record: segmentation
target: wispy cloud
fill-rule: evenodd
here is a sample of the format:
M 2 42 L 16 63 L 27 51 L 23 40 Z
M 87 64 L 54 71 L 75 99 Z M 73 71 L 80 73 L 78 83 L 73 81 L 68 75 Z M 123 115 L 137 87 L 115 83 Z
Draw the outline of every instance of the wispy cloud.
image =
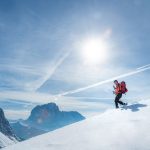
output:
M 18 110 L 4 109 L 4 112 L 7 119 L 17 120 L 18 119 L 27 119 L 29 116 L 31 111 L 29 110 Z
M 33 102 L 41 103 L 45 103 L 50 101 L 54 99 L 54 96 L 52 96 L 49 94 L 38 93 L 32 92 L 28 92 L 12 91 L 2 91 L 4 92 L 0 92 L 0 99 L 11 99 L 30 102 L 32 103 Z
M 40 76 L 42 75 L 42 72 L 41 72 L 35 68 L 31 66 L 20 65 L 14 64 L 16 65 L 4 64 L 0 64 L 0 70 L 3 71 L 3 70 L 16 72 L 28 74 Z
M 5 59 L 3 63 L 0 64 L 0 72 L 1 74 L 0 79 L 1 83 L 0 88 L 1 90 L 5 90 L 4 86 L 5 88 L 5 86 L 9 87 L 7 88 L 13 90 L 15 89 L 24 90 L 30 90 L 27 87 L 27 85 L 35 80 L 36 80 L 42 76 L 43 76 L 44 72 L 41 68 L 41 70 L 36 68 L 35 66 L 31 65 L 25 65 L 8 62 L 11 60 L 7 59 L 9 60 Z

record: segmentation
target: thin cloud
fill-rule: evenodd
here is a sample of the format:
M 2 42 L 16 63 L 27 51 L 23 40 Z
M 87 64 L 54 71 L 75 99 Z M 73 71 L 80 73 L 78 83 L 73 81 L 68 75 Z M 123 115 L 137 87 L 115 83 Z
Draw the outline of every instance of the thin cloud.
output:
M 2 70 L 3 72 L 3 70 L 16 72 L 21 73 L 29 74 L 34 75 L 38 75 L 36 76 L 42 75 L 42 72 L 38 72 L 40 71 L 36 69 L 35 68 L 30 66 L 20 65 L 14 64 L 16 65 L 4 64 L 0 64 L 0 70 Z
M 6 117 L 6 118 L 14 120 L 19 119 L 27 119 L 28 118 L 31 111 L 29 110 L 18 110 L 4 109 L 4 110 Z
M 30 92 L 26 92 L 12 91 L 2 91 L 4 92 L 0 92 L 0 98 L 1 100 L 6 99 L 12 99 L 20 101 L 35 102 L 40 103 L 44 103 L 49 102 L 55 98 L 49 94 L 50 95 L 41 93 Z

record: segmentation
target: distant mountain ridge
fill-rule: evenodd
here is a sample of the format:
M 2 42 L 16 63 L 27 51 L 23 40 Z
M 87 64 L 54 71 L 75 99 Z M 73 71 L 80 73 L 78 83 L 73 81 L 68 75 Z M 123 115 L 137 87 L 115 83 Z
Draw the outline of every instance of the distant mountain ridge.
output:
M 86 118 L 79 113 L 75 111 L 70 111 L 68 112 L 64 111 L 60 111 L 58 106 L 54 103 L 47 103 L 49 104 L 39 105 L 33 108 L 30 115 L 27 120 L 22 121 L 14 123 L 11 123 L 11 125 L 17 136 L 23 139 L 27 139 L 34 136 L 50 131 L 57 129 L 62 127 L 76 122 L 84 119 Z
M 29 117 L 26 121 L 26 122 L 35 126 L 39 128 L 43 127 L 41 128 L 47 130 L 52 130 L 56 128 L 56 126 L 59 127 L 65 126 L 65 125 L 85 119 L 82 115 L 75 111 L 65 112 L 67 111 L 60 111 L 58 106 L 54 103 L 50 103 L 39 106 L 36 106 L 31 112 L 30 116 Z
M 26 124 L 20 121 L 18 121 L 14 123 L 11 123 L 11 125 L 15 133 L 21 140 L 25 140 L 32 137 L 45 133 L 45 131 L 43 130 L 41 130 Z

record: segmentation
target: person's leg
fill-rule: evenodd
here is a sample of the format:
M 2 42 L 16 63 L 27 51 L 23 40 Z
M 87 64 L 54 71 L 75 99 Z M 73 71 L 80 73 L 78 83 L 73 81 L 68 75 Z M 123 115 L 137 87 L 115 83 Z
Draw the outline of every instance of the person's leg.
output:
M 115 104 L 116 108 L 119 108 L 118 103 L 119 99 L 119 95 L 116 95 L 115 100 Z
M 116 95 L 115 102 L 116 108 L 119 108 L 118 103 L 122 105 L 126 105 L 126 103 L 124 103 L 121 101 L 120 100 L 122 96 L 122 93 L 118 93 L 120 94 Z
M 126 104 L 121 101 L 118 101 L 119 104 L 123 105 Z
M 119 95 L 118 93 L 118 103 L 122 105 L 126 105 L 127 104 L 121 101 L 120 100 L 122 96 L 121 92 Z

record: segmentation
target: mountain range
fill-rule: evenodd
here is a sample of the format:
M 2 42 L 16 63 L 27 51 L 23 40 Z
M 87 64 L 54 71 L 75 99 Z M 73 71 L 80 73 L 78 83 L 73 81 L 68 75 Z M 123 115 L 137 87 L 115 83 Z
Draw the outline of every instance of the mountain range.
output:
M 150 116 L 149 118 L 150 110 L 150 100 L 144 100 L 137 103 L 130 104 L 119 109 L 112 109 L 108 110 L 102 114 L 84 120 L 80 122 L 75 123 L 45 134 L 41 135 L 11 146 L 6 148 L 5 150 L 150 150 L 150 137 L 149 133 L 150 129 Z

